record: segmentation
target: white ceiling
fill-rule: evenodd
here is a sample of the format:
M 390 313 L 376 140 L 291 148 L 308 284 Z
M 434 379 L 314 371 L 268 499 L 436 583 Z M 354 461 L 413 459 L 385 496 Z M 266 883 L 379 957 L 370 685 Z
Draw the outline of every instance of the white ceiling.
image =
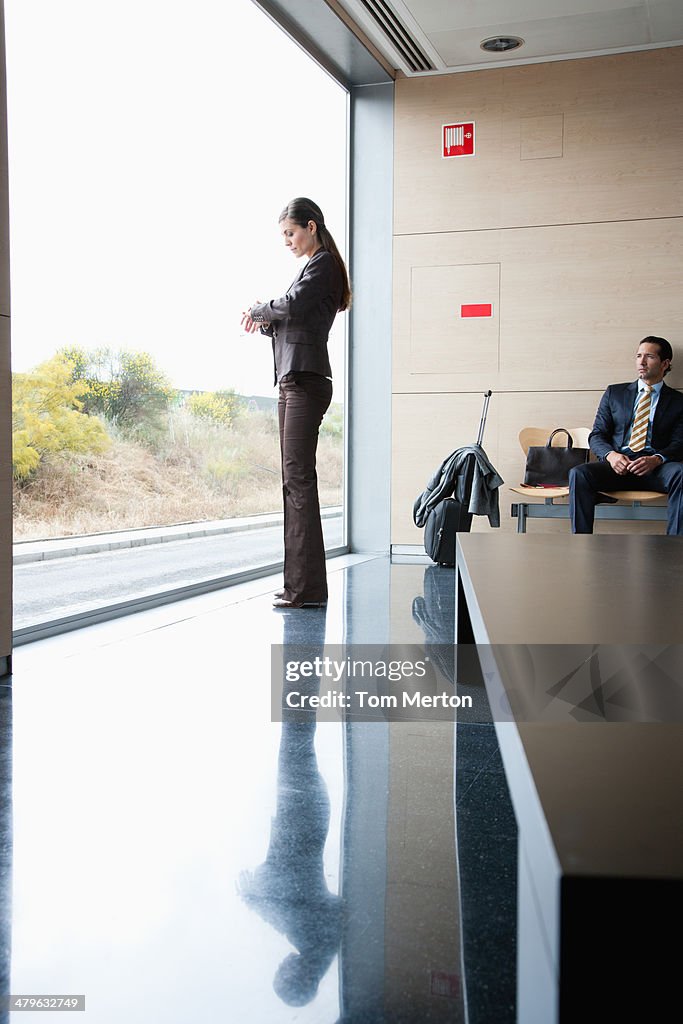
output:
M 683 43 L 683 0 L 337 0 L 395 68 L 409 75 L 453 72 L 642 49 Z M 479 46 L 484 39 L 508 35 L 520 37 L 525 41 L 521 47 L 506 54 L 486 52 Z M 396 18 L 408 37 L 400 48 L 377 23 L 377 18 Z M 428 60 L 426 67 L 406 58 L 412 40 Z

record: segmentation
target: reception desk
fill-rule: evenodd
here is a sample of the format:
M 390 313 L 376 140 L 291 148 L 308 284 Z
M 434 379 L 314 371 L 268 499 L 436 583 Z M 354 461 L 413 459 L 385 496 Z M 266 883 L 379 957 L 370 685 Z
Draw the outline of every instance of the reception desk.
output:
M 683 717 L 678 643 L 683 632 L 683 537 L 606 535 L 601 536 L 459 534 L 456 560 L 456 636 L 460 645 L 476 643 L 518 826 L 519 841 L 517 1002 L 519 1024 L 538 1024 L 643 1019 L 667 1021 L 680 1002 L 678 937 L 683 888 Z

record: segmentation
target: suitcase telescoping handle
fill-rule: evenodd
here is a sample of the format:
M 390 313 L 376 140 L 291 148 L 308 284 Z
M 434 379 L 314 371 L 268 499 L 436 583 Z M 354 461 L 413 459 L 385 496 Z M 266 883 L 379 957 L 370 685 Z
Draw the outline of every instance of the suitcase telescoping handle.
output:
M 484 402 L 477 440 L 477 445 L 481 446 L 483 439 L 486 421 L 489 402 L 492 394 L 491 390 L 484 393 Z

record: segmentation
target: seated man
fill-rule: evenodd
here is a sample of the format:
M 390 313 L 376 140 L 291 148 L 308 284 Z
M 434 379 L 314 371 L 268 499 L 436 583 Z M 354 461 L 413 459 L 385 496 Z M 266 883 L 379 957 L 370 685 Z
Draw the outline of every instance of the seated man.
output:
M 573 533 L 592 533 L 595 507 L 601 491 L 630 490 L 654 490 L 668 493 L 668 535 L 683 535 L 683 464 L 679 460 L 683 459 L 683 395 L 664 384 L 664 376 L 670 371 L 673 355 L 671 345 L 663 338 L 647 337 L 640 343 L 636 356 L 637 382 L 609 386 L 601 400 L 589 440 L 590 448 L 600 461 L 578 466 L 570 472 L 570 514 Z

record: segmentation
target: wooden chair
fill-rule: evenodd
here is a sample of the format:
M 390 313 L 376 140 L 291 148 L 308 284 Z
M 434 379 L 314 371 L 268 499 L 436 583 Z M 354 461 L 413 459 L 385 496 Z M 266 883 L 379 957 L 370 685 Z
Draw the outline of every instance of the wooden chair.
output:
M 666 499 L 666 494 L 656 491 L 620 490 L 609 492 L 599 492 L 615 500 L 618 504 L 598 505 L 595 511 L 596 519 L 625 520 L 667 520 L 667 505 L 642 505 L 660 499 Z M 569 518 L 569 507 L 567 503 L 555 504 L 556 499 L 568 498 L 569 487 L 541 488 L 521 484 L 510 488 L 513 492 L 524 495 L 525 501 L 512 504 L 511 515 L 517 518 L 517 533 L 525 533 L 527 518 Z M 524 427 L 517 436 L 525 458 L 530 446 L 545 445 L 554 428 Z M 574 447 L 588 448 L 589 427 L 567 428 L 572 436 Z M 553 445 L 566 446 L 566 434 L 557 434 L 553 440 Z

